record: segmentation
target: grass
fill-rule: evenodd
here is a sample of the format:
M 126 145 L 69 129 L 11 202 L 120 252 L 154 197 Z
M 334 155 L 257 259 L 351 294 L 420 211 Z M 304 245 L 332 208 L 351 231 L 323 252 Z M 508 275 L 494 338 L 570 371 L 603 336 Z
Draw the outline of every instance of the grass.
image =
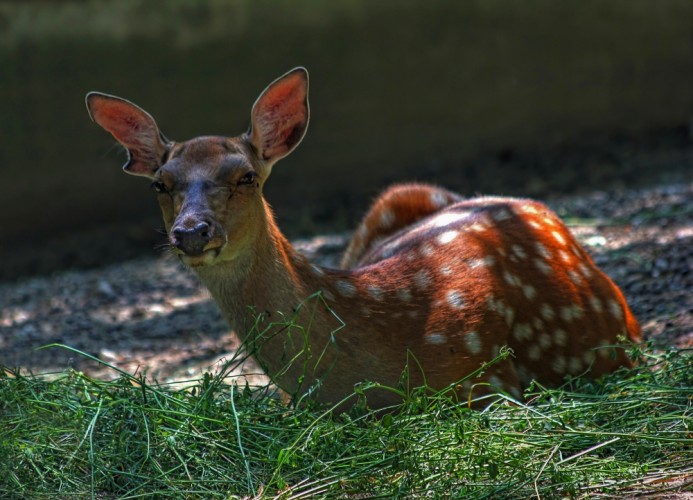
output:
M 225 370 L 207 375 L 186 387 L 162 385 L 122 372 L 115 381 L 96 380 L 73 370 L 51 379 L 6 369 L 0 379 L 0 496 L 4 498 L 110 498 L 167 497 L 178 498 L 309 497 L 378 498 L 416 497 L 505 498 L 607 497 L 693 489 L 693 358 L 688 350 L 675 350 L 656 353 L 647 348 L 643 353 L 646 360 L 639 368 L 621 371 L 596 383 L 576 378 L 558 390 L 530 389 L 526 405 L 501 395 L 483 411 L 469 408 L 430 391 L 416 390 L 398 407 L 377 415 L 367 409 L 359 393 L 352 396 L 359 402 L 345 414 L 308 402 L 295 407 L 278 401 L 269 387 L 251 389 L 227 379 Z

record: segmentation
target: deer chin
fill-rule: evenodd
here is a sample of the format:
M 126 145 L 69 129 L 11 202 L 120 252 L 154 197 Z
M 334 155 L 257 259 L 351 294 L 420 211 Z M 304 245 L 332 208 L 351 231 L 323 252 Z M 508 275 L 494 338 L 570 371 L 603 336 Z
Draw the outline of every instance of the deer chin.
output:
M 191 268 L 196 268 L 214 265 L 217 260 L 222 248 L 210 248 L 198 255 L 179 254 L 179 257 L 183 264 Z

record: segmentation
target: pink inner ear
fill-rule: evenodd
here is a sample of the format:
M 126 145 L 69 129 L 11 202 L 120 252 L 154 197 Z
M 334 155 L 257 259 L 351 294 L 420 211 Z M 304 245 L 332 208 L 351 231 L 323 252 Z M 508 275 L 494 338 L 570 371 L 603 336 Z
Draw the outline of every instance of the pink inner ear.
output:
M 253 139 L 261 146 L 263 158 L 267 160 L 286 155 L 301 139 L 307 123 L 306 92 L 305 77 L 298 73 L 286 77 L 273 85 L 265 91 L 256 105 L 253 115 Z
M 298 112 L 305 98 L 305 78 L 299 73 L 286 77 L 269 88 L 263 97 L 262 102 L 265 107 L 272 108 L 276 108 L 282 106 L 300 106 L 293 109 Z
M 152 140 L 153 125 L 150 118 L 128 103 L 113 100 L 100 103 L 94 110 L 94 117 L 95 121 L 108 131 L 120 142 L 127 147 L 132 148 L 138 148 L 147 142 Z
M 130 174 L 151 177 L 160 165 L 160 160 L 166 147 L 159 133 L 158 128 L 152 117 L 144 111 L 133 104 L 120 99 L 106 96 L 96 96 L 88 100 L 89 110 L 94 121 L 111 134 L 122 145 L 128 150 L 129 158 L 123 169 Z

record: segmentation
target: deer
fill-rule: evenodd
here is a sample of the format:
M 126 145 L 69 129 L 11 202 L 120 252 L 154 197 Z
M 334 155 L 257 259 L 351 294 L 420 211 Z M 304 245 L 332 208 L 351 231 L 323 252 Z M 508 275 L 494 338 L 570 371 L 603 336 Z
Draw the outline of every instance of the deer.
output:
M 556 214 L 540 202 L 529 199 L 495 196 L 466 198 L 438 186 L 416 183 L 393 185 L 375 200 L 353 235 L 338 269 L 317 266 L 296 250 L 279 229 L 262 191 L 276 163 L 294 150 L 302 140 L 309 124 L 308 71 L 299 66 L 275 80 L 263 91 L 252 106 L 249 129 L 236 137 L 202 136 L 181 142 L 167 140 L 150 114 L 128 100 L 98 92 L 87 93 L 86 102 L 90 118 L 114 137 L 128 152 L 124 172 L 149 179 L 160 207 L 170 248 L 209 291 L 228 323 L 243 341 L 252 344 L 257 359 L 272 381 L 289 395 L 315 398 L 319 403 L 334 404 L 348 399 L 366 381 L 372 389 L 365 396 L 371 408 L 384 408 L 402 401 L 403 392 L 392 388 L 428 387 L 434 390 L 448 389 L 460 400 L 502 393 L 518 400 L 534 380 L 548 387 L 560 386 L 568 376 L 586 374 L 594 379 L 635 362 L 618 344 L 642 342 L 640 328 L 620 289 L 596 264 Z M 490 364 L 507 345 L 512 355 Z

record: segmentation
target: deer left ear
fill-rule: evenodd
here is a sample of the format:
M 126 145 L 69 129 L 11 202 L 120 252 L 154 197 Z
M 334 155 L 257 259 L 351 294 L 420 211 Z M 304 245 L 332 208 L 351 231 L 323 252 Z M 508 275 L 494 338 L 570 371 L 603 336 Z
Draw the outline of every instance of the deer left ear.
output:
M 308 87 L 308 74 L 305 68 L 299 67 L 290 71 L 270 84 L 263 92 L 253 105 L 251 116 L 251 125 L 248 134 L 249 141 L 256 151 L 259 157 L 270 165 L 289 154 L 302 140 L 306 132 L 309 120 Z
M 162 159 L 166 153 L 168 142 L 159 130 L 155 120 L 145 111 L 136 105 L 122 98 L 96 92 L 89 92 L 86 97 L 86 103 L 91 118 L 104 129 L 112 134 L 114 138 L 128 150 L 128 162 L 122 167 L 127 173 L 152 178 L 162 163 Z

